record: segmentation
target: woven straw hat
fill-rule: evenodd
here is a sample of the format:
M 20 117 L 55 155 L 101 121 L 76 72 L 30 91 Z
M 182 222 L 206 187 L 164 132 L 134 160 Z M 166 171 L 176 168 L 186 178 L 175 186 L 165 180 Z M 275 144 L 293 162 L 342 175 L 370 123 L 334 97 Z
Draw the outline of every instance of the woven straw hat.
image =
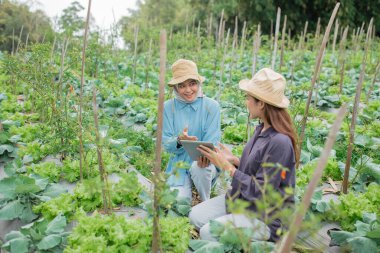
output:
M 168 83 L 169 86 L 173 86 L 177 84 L 181 83 L 189 79 L 193 79 L 199 81 L 201 84 L 205 79 L 205 78 L 199 75 L 198 72 L 197 66 L 193 61 L 184 59 L 178 59 L 172 66 L 172 74 L 173 78 Z
M 239 81 L 239 88 L 247 93 L 252 96 L 264 102 L 279 108 L 287 108 L 289 105 L 289 100 L 284 94 L 286 83 L 285 78 L 281 74 L 277 73 L 271 69 L 267 68 L 263 68 L 255 74 L 251 80 L 246 79 Z

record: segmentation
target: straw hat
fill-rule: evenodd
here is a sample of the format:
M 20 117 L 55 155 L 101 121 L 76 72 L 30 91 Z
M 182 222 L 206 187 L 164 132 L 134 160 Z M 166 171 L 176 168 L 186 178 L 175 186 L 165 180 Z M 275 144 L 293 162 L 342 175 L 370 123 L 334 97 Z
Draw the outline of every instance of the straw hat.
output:
M 192 61 L 191 60 L 179 59 L 172 66 L 172 73 L 173 79 L 168 82 L 169 86 L 173 86 L 179 83 L 181 83 L 189 79 L 193 79 L 199 81 L 201 84 L 205 79 L 205 78 L 199 75 L 198 72 L 197 65 Z
M 247 93 L 252 96 L 264 102 L 279 108 L 287 108 L 289 105 L 289 100 L 284 94 L 286 84 L 286 80 L 281 74 L 277 73 L 271 69 L 267 68 L 263 68 L 256 73 L 251 80 L 246 79 L 239 81 L 239 88 Z

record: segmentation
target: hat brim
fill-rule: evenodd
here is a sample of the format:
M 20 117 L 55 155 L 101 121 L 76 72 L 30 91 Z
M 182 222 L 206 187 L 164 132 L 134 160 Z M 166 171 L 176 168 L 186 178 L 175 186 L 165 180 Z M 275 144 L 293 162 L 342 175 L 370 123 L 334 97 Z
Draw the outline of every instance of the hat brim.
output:
M 177 84 L 181 83 L 189 79 L 191 79 L 199 81 L 201 83 L 203 83 L 205 81 L 205 77 L 198 75 L 187 75 L 183 76 L 180 77 L 176 78 L 175 78 L 169 81 L 168 84 L 169 86 L 173 86 Z
M 281 101 L 282 102 L 278 102 L 274 101 L 271 99 L 266 95 L 261 93 L 257 90 L 250 89 L 250 80 L 246 79 L 239 81 L 239 88 L 243 91 L 252 96 L 264 102 L 279 108 L 288 108 L 290 102 L 288 98 L 284 96 L 283 97 Z

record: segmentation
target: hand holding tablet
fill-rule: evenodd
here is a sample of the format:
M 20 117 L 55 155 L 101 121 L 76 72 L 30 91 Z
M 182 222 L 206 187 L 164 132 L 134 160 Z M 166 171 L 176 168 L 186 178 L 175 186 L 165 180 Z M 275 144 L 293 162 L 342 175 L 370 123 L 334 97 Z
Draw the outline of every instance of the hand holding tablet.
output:
M 180 141 L 183 147 L 193 161 L 198 161 L 198 158 L 203 155 L 201 153 L 199 150 L 196 149 L 201 145 L 202 145 L 214 150 L 214 146 L 212 142 L 198 141 L 182 140 Z

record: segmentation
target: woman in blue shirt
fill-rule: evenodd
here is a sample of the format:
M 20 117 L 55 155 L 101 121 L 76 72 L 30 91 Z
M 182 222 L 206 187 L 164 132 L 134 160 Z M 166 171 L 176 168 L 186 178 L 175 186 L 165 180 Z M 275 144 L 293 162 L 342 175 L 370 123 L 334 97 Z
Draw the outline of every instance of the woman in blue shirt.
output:
M 207 141 L 212 142 L 215 146 L 220 140 L 220 111 L 219 104 L 214 100 L 203 95 L 202 88 L 202 83 L 205 78 L 199 75 L 196 64 L 190 60 L 178 59 L 172 66 L 172 72 L 173 78 L 168 84 L 173 88 L 174 98 L 165 102 L 164 106 L 163 145 L 166 151 L 171 154 L 167 167 L 166 172 L 170 174 L 168 182 L 172 189 L 178 189 L 178 197 L 192 199 L 192 193 L 191 188 L 193 182 L 199 194 L 202 201 L 206 200 L 210 198 L 211 186 L 217 175 L 217 171 L 214 165 L 210 163 L 207 158 L 202 157 L 197 161 L 192 161 L 189 156 L 181 145 L 180 140 L 192 140 Z M 191 168 L 187 169 L 176 168 L 177 162 L 186 162 Z

